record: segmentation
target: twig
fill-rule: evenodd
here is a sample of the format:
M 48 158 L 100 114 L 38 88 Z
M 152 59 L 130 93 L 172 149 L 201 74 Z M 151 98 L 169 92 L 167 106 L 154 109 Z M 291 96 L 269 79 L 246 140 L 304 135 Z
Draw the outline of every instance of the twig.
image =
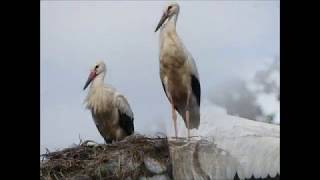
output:
M 80 134 L 78 135 L 79 141 L 79 145 L 83 144 L 82 143 L 82 140 L 80 136 Z
M 54 172 L 53 175 L 56 179 L 56 180 L 60 180 L 59 179 Z
M 80 144 L 81 146 L 86 145 L 90 142 L 95 144 L 99 144 L 98 143 L 92 140 L 87 140 Z

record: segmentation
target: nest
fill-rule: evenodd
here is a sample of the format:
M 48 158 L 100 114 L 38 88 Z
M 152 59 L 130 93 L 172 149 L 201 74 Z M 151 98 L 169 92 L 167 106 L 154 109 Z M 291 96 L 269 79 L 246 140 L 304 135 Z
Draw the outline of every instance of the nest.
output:
M 40 163 L 40 179 L 76 179 L 73 177 L 84 175 L 90 179 L 137 179 L 142 176 L 147 177 L 151 176 L 154 174 L 148 170 L 144 164 L 144 158 L 149 157 L 155 159 L 166 167 L 167 174 L 172 177 L 170 172 L 171 168 L 171 164 L 169 154 L 168 142 L 166 137 L 147 137 L 139 135 L 132 135 L 121 141 L 110 144 L 98 144 L 89 140 L 81 142 L 73 147 L 54 152 L 48 152 L 42 155 L 42 159 Z

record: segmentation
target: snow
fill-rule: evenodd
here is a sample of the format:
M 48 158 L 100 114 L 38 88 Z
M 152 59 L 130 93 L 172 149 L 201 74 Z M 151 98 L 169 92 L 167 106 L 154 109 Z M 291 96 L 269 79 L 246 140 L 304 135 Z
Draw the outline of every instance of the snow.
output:
M 210 140 L 220 148 L 229 153 L 237 162 L 230 162 L 230 169 L 226 169 L 226 171 L 231 172 L 237 171 L 240 178 L 249 178 L 252 174 L 256 177 L 266 177 L 267 175 L 274 176 L 278 173 L 280 174 L 280 126 L 278 125 L 255 121 L 228 115 L 224 109 L 216 106 L 208 104 L 201 109 L 201 121 L 199 129 L 190 131 L 192 136 L 201 136 L 197 139 L 205 138 Z M 178 120 L 179 137 L 186 137 L 187 133 L 186 128 L 180 116 L 179 115 Z M 168 136 L 173 136 L 173 130 Z

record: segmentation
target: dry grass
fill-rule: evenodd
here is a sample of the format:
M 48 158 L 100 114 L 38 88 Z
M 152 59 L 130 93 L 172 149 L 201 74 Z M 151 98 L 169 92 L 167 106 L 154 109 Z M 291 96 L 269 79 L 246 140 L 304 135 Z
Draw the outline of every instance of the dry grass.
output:
M 45 159 L 40 161 L 40 179 L 68 179 L 76 175 L 87 175 L 93 179 L 125 179 L 129 177 L 132 179 L 136 179 L 141 176 L 149 176 L 150 172 L 145 167 L 143 162 L 145 156 L 151 157 L 166 165 L 170 171 L 171 161 L 170 163 L 168 142 L 166 137 L 147 137 L 139 135 L 135 135 L 129 137 L 122 141 L 111 144 L 97 144 L 91 141 L 87 141 L 81 142 L 74 147 L 64 149 L 60 151 L 52 152 L 47 152 L 46 154 L 40 155 Z

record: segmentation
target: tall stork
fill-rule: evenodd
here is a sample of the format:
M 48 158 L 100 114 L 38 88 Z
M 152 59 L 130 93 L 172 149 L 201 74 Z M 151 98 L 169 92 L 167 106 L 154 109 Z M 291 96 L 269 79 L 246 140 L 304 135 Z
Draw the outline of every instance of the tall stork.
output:
M 124 96 L 115 90 L 112 86 L 108 85 L 104 85 L 104 79 L 106 72 L 106 66 L 104 62 L 100 61 L 94 65 L 91 71 L 87 81 L 84 87 L 84 91 L 88 86 L 91 83 L 90 89 L 86 98 L 85 101 L 87 103 L 86 107 L 91 110 L 92 116 L 97 128 L 107 144 L 113 141 L 118 141 L 123 139 L 127 136 L 131 135 L 134 131 L 134 126 L 133 122 L 134 118 L 133 113 L 127 100 Z
M 188 138 L 190 138 L 190 129 L 198 129 L 200 122 L 200 103 L 201 91 L 199 79 L 199 76 L 195 62 L 192 56 L 184 46 L 176 31 L 176 23 L 178 18 L 180 7 L 176 2 L 165 7 L 163 14 L 155 30 L 156 33 L 160 28 L 160 77 L 165 93 L 171 104 L 172 110 L 172 117 L 174 124 L 176 138 L 178 135 L 176 120 L 177 122 L 176 109 L 182 117 L 188 130 Z

